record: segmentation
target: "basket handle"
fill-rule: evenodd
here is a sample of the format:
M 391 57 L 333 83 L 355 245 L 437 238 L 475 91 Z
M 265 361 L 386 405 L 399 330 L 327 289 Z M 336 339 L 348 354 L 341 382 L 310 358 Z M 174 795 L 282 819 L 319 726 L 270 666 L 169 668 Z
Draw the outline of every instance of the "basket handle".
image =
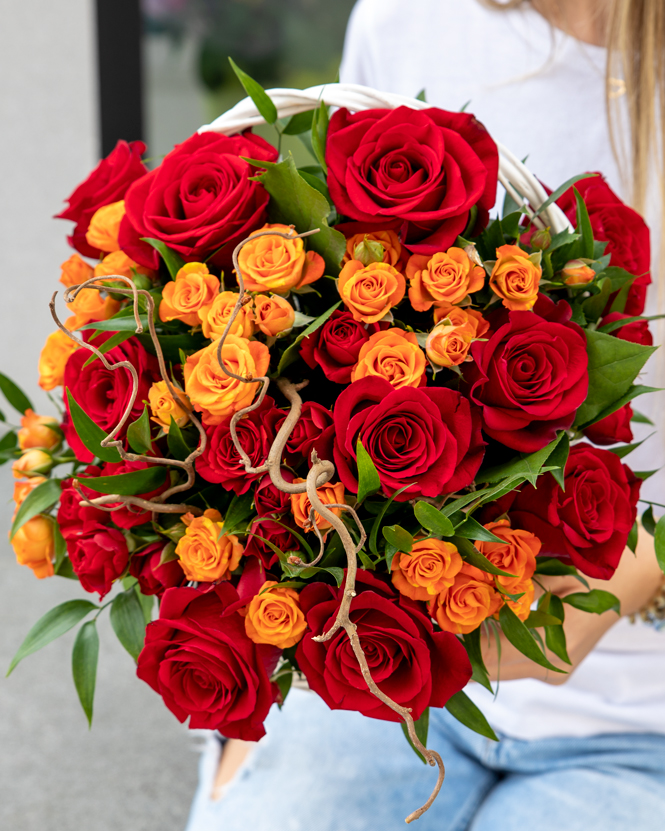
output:
M 324 84 L 302 90 L 277 88 L 266 91 L 275 105 L 280 118 L 290 117 L 299 113 L 314 109 L 323 101 L 328 106 L 348 108 L 351 112 L 374 108 L 386 108 L 391 109 L 404 106 L 414 109 L 425 109 L 431 106 L 426 102 L 393 93 L 385 93 L 357 84 Z M 500 160 L 499 169 L 499 181 L 515 201 L 519 203 L 526 199 L 527 207 L 539 207 L 548 199 L 548 193 L 532 172 L 504 146 L 497 142 Z M 212 122 L 199 128 L 199 133 L 210 131 L 228 135 L 265 123 L 252 100 L 248 96 Z M 533 223 L 540 228 L 549 226 L 554 234 L 573 228 L 571 224 L 559 206 L 552 204 Z

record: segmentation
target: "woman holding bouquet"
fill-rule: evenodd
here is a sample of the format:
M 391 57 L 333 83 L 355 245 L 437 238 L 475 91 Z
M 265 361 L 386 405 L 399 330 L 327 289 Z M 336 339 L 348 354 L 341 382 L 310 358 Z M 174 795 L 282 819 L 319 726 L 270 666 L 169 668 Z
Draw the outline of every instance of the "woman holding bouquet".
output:
M 602 170 L 606 180 L 585 196 L 593 221 L 601 224 L 615 256 L 634 274 L 649 271 L 634 261 L 648 233 L 637 215 L 620 204 L 614 193 L 646 215 L 658 248 L 662 223 L 663 165 L 659 163 L 665 119 L 665 10 L 659 0 L 359 0 L 348 29 L 341 80 L 412 96 L 423 88 L 430 104 L 455 111 L 467 105 L 496 137 L 527 163 L 543 182 L 555 186 L 583 170 Z M 440 710 L 431 712 L 429 745 L 440 751 L 447 768 L 446 782 L 434 806 L 419 820 L 419 828 L 440 831 L 515 831 L 525 828 L 574 831 L 658 831 L 665 815 L 665 633 L 630 619 L 657 593 L 662 578 L 649 537 L 640 536 L 636 557 L 626 554 L 612 580 L 588 582 L 620 598 L 623 619 L 610 612 L 594 616 L 570 609 L 565 626 L 574 673 L 553 677 L 505 642 L 486 648 L 485 661 L 501 685 L 494 699 L 477 684 L 466 688 L 502 739 L 499 745 L 470 732 Z M 237 741 L 210 744 L 203 758 L 201 783 L 187 831 L 306 829 L 333 831 L 401 828 L 404 815 L 429 795 L 431 780 L 395 725 L 329 709 L 316 695 L 293 689 L 282 712 L 271 716 L 267 738 L 257 747 Z M 651 416 L 661 435 L 634 452 L 629 461 L 636 470 L 663 465 L 663 410 L 654 399 Z M 637 281 L 628 314 L 641 315 L 646 293 L 647 314 L 657 314 L 659 290 L 646 275 Z M 663 474 L 646 481 L 642 496 L 662 504 Z M 561 596 L 579 589 L 576 580 L 549 577 L 549 589 Z M 647 382 L 659 387 L 655 365 Z M 603 436 L 588 437 L 603 445 Z

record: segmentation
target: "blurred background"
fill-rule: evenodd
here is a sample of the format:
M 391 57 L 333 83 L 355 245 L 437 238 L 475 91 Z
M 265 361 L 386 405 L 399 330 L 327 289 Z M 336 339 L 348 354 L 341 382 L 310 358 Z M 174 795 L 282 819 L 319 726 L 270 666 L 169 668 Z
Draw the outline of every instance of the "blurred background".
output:
M 72 252 L 65 241 L 71 223 L 52 219 L 68 195 L 120 138 L 145 140 L 154 164 L 176 144 L 245 96 L 229 68 L 228 55 L 265 86 L 306 86 L 336 80 L 345 27 L 354 0 L 125 0 L 0 0 L 0 269 L 5 282 L 0 331 L 0 369 L 23 387 L 40 414 L 55 414 L 55 406 L 37 386 L 37 361 L 46 336 L 54 330 L 47 303 L 59 286 L 59 266 Z M 0 828 L 15 831 L 61 831 L 80 827 L 90 831 L 182 831 L 196 782 L 197 737 L 178 724 L 151 689 L 135 678 L 132 662 L 103 618 L 93 728 L 89 732 L 70 677 L 72 632 L 23 661 L 8 680 L 2 676 L 18 646 L 36 620 L 55 605 L 83 594 L 74 583 L 57 577 L 37 582 L 29 569 L 18 566 L 3 530 L 0 570 Z M 0 469 L 0 528 L 10 528 L 12 475 L 7 464 Z M 1 403 L 8 420 L 19 418 Z

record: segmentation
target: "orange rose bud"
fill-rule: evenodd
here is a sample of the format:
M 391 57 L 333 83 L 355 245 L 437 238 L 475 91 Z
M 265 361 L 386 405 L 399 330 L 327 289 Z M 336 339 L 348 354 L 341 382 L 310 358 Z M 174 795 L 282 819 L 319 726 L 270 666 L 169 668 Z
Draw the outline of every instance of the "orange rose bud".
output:
M 438 252 L 433 255 L 412 255 L 407 263 L 406 274 L 410 284 L 408 293 L 411 304 L 418 311 L 427 311 L 434 305 L 441 302 L 458 303 L 470 294 L 483 288 L 485 280 L 485 270 L 474 263 L 462 248 L 452 247 L 445 252 Z
M 536 255 L 529 255 L 516 245 L 505 245 L 496 249 L 497 259 L 490 277 L 490 286 L 496 295 L 501 298 L 504 306 L 510 310 L 530 310 L 537 300 L 539 283 L 542 273 L 541 267 L 534 262 Z
M 94 277 L 103 278 L 119 275 L 130 279 L 134 279 L 136 274 L 142 274 L 150 279 L 154 279 L 155 275 L 154 271 L 135 262 L 122 251 L 118 250 L 106 255 L 101 262 L 96 265 L 94 269 Z
M 319 279 L 324 274 L 325 264 L 320 255 L 312 251 L 306 253 L 303 240 L 296 237 L 296 233 L 291 227 L 280 224 L 267 224 L 263 228 L 251 235 L 252 241 L 245 244 L 240 252 L 238 260 L 246 289 L 250 291 L 286 294 L 293 289 L 298 289 Z M 291 239 L 271 234 L 256 236 L 266 229 L 289 234 Z
M 89 322 L 109 319 L 119 311 L 121 304 L 120 302 L 108 296 L 104 297 L 102 293 L 92 288 L 87 288 L 79 291 L 74 299 L 67 304 L 72 315 L 65 323 L 68 329 L 75 330 Z
M 406 282 L 404 276 L 388 263 L 375 263 L 365 266 L 359 260 L 351 260 L 343 267 L 338 280 L 338 289 L 340 296 L 355 320 L 366 323 L 378 322 L 395 306 L 403 299 L 406 289 Z
M 259 387 L 259 383 L 244 383 L 228 376 L 221 368 L 217 359 L 218 339 L 202 350 L 188 357 L 184 366 L 185 390 L 190 401 L 195 410 L 202 412 L 204 422 L 209 425 L 219 424 L 228 416 L 250 404 Z M 222 360 L 226 368 L 236 374 L 249 379 L 265 376 L 270 362 L 270 352 L 265 344 L 228 334 L 222 349 Z
M 463 566 L 463 561 L 456 547 L 451 543 L 431 538 L 431 539 L 415 541 L 409 554 L 399 552 L 393 557 L 391 578 L 396 590 L 414 600 L 432 601 L 434 597 L 453 585 L 456 576 Z
M 347 239 L 346 251 L 342 261 L 343 265 L 352 260 L 358 260 L 367 266 L 370 262 L 384 262 L 397 268 L 402 252 L 402 248 L 397 233 L 392 230 L 380 230 L 371 232 L 354 234 Z
M 418 387 L 426 384 L 426 374 L 427 361 L 415 334 L 396 328 L 374 333 L 362 347 L 358 355 L 358 361 L 351 374 L 352 381 L 369 376 L 382 377 L 398 389 L 404 387 Z
M 54 572 L 52 561 L 55 549 L 54 522 L 51 518 L 42 514 L 38 514 L 20 527 L 11 541 L 18 563 L 30 567 L 37 578 L 41 579 L 52 576 Z
M 536 566 L 536 558 L 541 548 L 541 541 L 532 533 L 522 529 L 512 529 L 507 519 L 503 519 L 496 522 L 487 523 L 484 527 L 504 541 L 503 543 L 483 541 L 476 541 L 475 546 L 491 562 L 500 569 L 514 575 L 515 577 L 496 576 L 496 579 L 504 590 L 511 594 L 517 594 L 516 587 L 533 576 Z
M 165 381 L 159 381 L 152 384 L 148 394 L 148 402 L 152 415 L 151 420 L 157 423 L 168 435 L 172 418 L 179 427 L 183 427 L 189 420 L 186 395 L 175 388 L 178 396 L 178 401 L 174 400 Z
M 428 604 L 429 613 L 436 621 L 442 630 L 457 634 L 465 634 L 474 630 L 483 621 L 496 613 L 503 604 L 503 599 L 490 582 L 483 577 L 477 576 L 478 570 L 465 564 L 455 578 L 453 585 Z
M 20 458 L 15 461 L 12 466 L 12 471 L 15 478 L 29 477 L 48 473 L 52 468 L 54 463 L 50 454 L 42 449 L 36 448 L 32 448 L 24 451 Z
M 232 571 L 238 568 L 244 549 L 234 534 L 222 534 L 223 523 L 218 512 L 214 512 L 213 517 L 204 515 L 211 513 L 207 511 L 203 516 L 191 518 L 185 533 L 176 546 L 176 552 L 183 570 L 188 580 L 203 582 L 215 582 L 230 579 Z
M 312 524 L 309 518 L 309 514 L 312 506 L 306 493 L 290 494 L 292 514 L 297 525 L 307 531 L 312 531 Z M 345 504 L 344 489 L 343 483 L 339 482 L 335 484 L 327 483 L 317 489 L 318 497 L 324 505 L 337 504 Z M 315 523 L 320 531 L 328 531 L 332 526 L 329 521 L 325 519 L 319 514 L 315 512 Z M 331 508 L 332 513 L 339 517 L 343 509 L 337 508 Z M 294 483 L 304 482 L 304 479 L 295 479 Z
M 200 308 L 197 314 L 202 326 L 203 333 L 206 338 L 213 339 L 221 337 L 238 300 L 239 292 L 223 291 L 215 296 L 213 302 Z M 251 303 L 247 302 L 241 308 L 230 330 L 230 333 L 247 339 L 255 333 L 254 316 Z
M 583 285 L 593 281 L 596 275 L 595 271 L 583 261 L 579 259 L 568 261 L 562 271 L 563 280 L 566 285 Z
M 93 268 L 87 263 L 77 254 L 73 254 L 68 260 L 61 264 L 61 271 L 60 282 L 67 287 L 82 284 L 94 276 Z
M 16 481 L 14 485 L 13 497 L 17 510 L 22 503 L 32 490 L 33 490 L 39 485 L 46 481 L 46 478 L 41 476 L 34 476 L 28 479 Z
M 92 216 L 86 235 L 86 240 L 92 247 L 108 253 L 114 252 L 120 249 L 118 242 L 120 224 L 125 214 L 125 203 L 123 199 L 114 203 L 99 208 Z
M 245 618 L 246 635 L 255 643 L 272 645 L 282 649 L 289 648 L 299 642 L 307 628 L 307 624 L 300 606 L 298 593 L 291 588 L 282 588 L 274 581 L 265 581 L 258 594 L 253 597 L 248 606 Z
M 21 427 L 17 433 L 18 443 L 21 450 L 37 447 L 46 449 L 50 449 L 58 445 L 61 440 L 60 433 L 51 428 L 60 426 L 58 420 L 53 417 L 36 415 L 31 409 L 27 409 L 21 420 Z
M 184 265 L 178 272 L 175 279 L 164 286 L 159 311 L 159 316 L 162 321 L 180 320 L 190 326 L 197 326 L 200 322 L 198 311 L 207 305 L 211 304 L 220 290 L 220 283 L 217 277 L 210 274 L 207 266 L 203 263 L 191 262 Z
M 63 384 L 65 366 L 70 355 L 79 348 L 78 344 L 61 331 L 57 331 L 48 336 L 40 355 L 38 364 L 39 376 L 39 386 L 44 390 L 49 391 Z
M 276 337 L 290 332 L 295 322 L 295 311 L 292 305 L 285 299 L 277 295 L 268 296 L 264 295 L 257 295 L 254 300 L 254 313 L 256 326 L 265 335 L 269 337 Z

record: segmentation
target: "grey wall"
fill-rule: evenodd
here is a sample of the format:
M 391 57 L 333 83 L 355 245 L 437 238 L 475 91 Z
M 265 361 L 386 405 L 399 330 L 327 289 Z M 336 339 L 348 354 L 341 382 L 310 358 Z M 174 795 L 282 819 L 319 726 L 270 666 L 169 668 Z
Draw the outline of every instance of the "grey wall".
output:
M 8 662 L 32 624 L 52 606 L 82 594 L 76 583 L 57 578 L 38 582 L 27 568 L 18 566 L 5 536 L 11 517 L 11 477 L 7 466 L 0 468 L 0 828 L 18 831 L 61 831 L 80 827 L 90 831 L 181 831 L 195 783 L 194 740 L 165 709 L 156 695 L 134 676 L 131 659 L 118 644 L 106 620 L 103 624 L 94 729 L 89 733 L 70 676 L 71 633 L 21 664 L 9 679 L 3 678 Z M 51 293 L 58 287 L 59 264 L 71 254 L 65 239 L 70 223 L 50 218 L 62 207 L 62 200 L 96 163 L 97 146 L 92 0 L 0 0 L 0 277 L 4 289 L 0 312 L 0 369 L 22 385 L 41 413 L 53 413 L 52 405 L 37 386 L 37 358 L 47 336 L 54 328 L 47 306 Z

